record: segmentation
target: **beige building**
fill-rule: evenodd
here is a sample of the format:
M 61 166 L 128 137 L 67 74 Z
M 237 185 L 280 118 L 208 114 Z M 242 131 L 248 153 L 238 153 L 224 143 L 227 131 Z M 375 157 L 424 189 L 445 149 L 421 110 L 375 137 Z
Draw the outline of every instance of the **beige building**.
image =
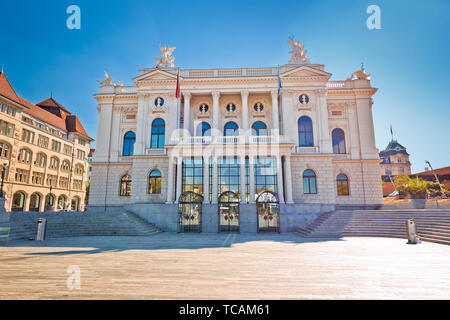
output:
M 216 230 L 236 230 L 254 232 L 265 230 L 292 230 L 306 219 L 302 214 L 332 211 L 339 207 L 372 208 L 382 204 L 379 157 L 375 142 L 372 113 L 373 103 L 372 97 L 378 90 L 371 85 L 370 77 L 363 68 L 353 73 L 352 77 L 341 81 L 330 81 L 332 74 L 326 71 L 324 65 L 310 63 L 302 43 L 290 41 L 293 56 L 288 64 L 277 67 L 221 69 L 178 69 L 173 65 L 172 48 L 161 48 L 162 56 L 155 67 L 142 69 L 133 80 L 134 86 L 123 86 L 122 82 L 116 83 L 106 74 L 95 97 L 98 102 L 98 125 L 96 149 L 92 161 L 91 195 L 89 201 L 89 210 L 129 210 L 139 214 L 165 230 L 218 232 Z M 177 83 L 181 88 L 181 94 L 177 94 Z
M 7 211 L 84 210 L 85 187 L 87 179 L 88 164 L 87 159 L 90 149 L 90 143 L 93 139 L 88 136 L 76 115 L 72 114 L 52 98 L 46 100 L 35 105 L 18 96 L 9 82 L 5 74 L 0 71 L 0 164 L 5 171 L 3 191 L 6 199 L 5 207 Z
M 380 157 L 382 161 L 380 165 L 381 167 L 381 176 L 411 175 L 411 164 L 409 160 L 409 155 L 405 147 L 400 144 L 395 140 L 391 140 L 386 149 L 380 152 Z

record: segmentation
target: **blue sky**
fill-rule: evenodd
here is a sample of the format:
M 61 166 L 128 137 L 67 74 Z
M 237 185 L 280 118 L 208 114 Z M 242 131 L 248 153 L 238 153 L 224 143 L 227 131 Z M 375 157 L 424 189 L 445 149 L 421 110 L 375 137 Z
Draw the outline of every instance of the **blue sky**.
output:
M 153 66 L 155 57 L 159 55 L 158 40 L 176 46 L 175 64 L 182 68 L 231 67 L 261 67 L 281 65 L 289 61 L 287 38 L 292 35 L 305 44 L 312 62 L 325 64 L 326 70 L 333 74 L 332 80 L 344 80 L 364 62 L 367 72 L 372 73 L 372 84 L 380 90 L 374 97 L 374 117 L 377 147 L 383 149 L 390 140 L 389 126 L 393 125 L 395 138 L 409 149 L 414 172 L 423 170 L 425 158 L 435 167 L 450 166 L 450 102 L 449 59 L 450 1 L 443 0 L 417 1 L 375 0 L 317 1 L 249 0 L 205 1 L 201 0 L 181 1 L 107 0 L 1 0 L 0 5 L 0 64 L 5 64 L 5 72 L 18 94 L 34 103 L 47 99 L 52 91 L 54 98 L 79 116 L 88 133 L 95 138 L 97 127 L 96 101 L 91 95 L 99 90 L 95 80 L 102 79 L 104 70 L 117 79 L 130 86 L 139 69 Z M 67 30 L 66 25 L 66 8 L 74 3 L 81 8 L 82 30 Z M 371 3 L 381 7 L 381 30 L 369 30 L 366 26 L 366 9 Z

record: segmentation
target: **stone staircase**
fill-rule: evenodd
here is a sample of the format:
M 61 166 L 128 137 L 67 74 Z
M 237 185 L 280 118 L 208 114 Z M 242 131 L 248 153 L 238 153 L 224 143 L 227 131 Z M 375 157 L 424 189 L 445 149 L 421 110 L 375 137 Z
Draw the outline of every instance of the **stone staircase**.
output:
M 13 212 L 11 215 L 10 228 L 11 226 L 10 241 L 21 240 L 35 239 L 37 231 L 37 222 L 38 218 L 47 218 L 47 239 L 67 237 L 90 236 L 148 236 L 161 232 L 161 230 L 130 212 L 85 212 L 81 213 L 77 212 L 53 212 L 49 213 Z
M 353 210 L 351 211 L 341 210 L 325 214 L 321 216 L 307 227 L 303 229 L 298 229 L 297 232 L 301 237 L 320 238 L 327 238 L 356 236 L 375 237 L 390 237 L 407 239 L 406 224 L 407 219 L 414 218 L 417 224 L 417 231 L 422 240 L 427 241 L 450 245 L 450 210 L 446 209 L 440 210 L 417 210 L 411 209 L 409 210 Z

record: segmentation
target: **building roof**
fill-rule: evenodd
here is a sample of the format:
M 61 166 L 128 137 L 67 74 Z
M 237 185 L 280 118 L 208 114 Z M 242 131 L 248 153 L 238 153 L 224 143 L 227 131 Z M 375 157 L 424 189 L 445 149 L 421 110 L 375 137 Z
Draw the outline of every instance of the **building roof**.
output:
M 90 140 L 94 140 L 88 136 L 77 116 L 72 114 L 65 108 L 55 100 L 52 97 L 39 103 L 36 105 L 18 96 L 14 90 L 6 76 L 3 72 L 0 72 L 0 95 L 21 105 L 24 107 L 23 112 L 33 117 L 38 119 L 66 132 L 75 132 L 81 134 Z
M 380 153 L 380 157 L 383 157 L 397 154 L 401 153 L 402 154 L 409 155 L 406 150 L 407 149 L 395 140 L 391 140 L 385 150 L 381 151 Z
M 434 169 L 434 173 L 438 175 L 450 175 L 450 166 L 446 166 L 448 167 L 438 168 L 440 169 Z M 429 170 L 427 171 L 426 171 L 414 174 L 414 175 L 423 176 L 428 176 L 433 175 L 433 171 Z

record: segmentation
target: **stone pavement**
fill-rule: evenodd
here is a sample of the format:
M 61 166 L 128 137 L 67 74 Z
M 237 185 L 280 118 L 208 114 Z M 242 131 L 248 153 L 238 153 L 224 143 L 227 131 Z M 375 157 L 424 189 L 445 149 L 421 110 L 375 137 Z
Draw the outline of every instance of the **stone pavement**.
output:
M 162 233 L 153 236 L 131 237 L 84 237 L 53 240 L 42 243 L 32 242 L 16 242 L 8 246 L 0 245 L 0 299 L 450 299 L 450 246 L 428 243 L 417 245 L 407 245 L 406 240 L 381 238 L 307 239 L 291 234 L 279 235 L 245 234 L 188 234 Z M 79 266 L 81 273 L 80 290 L 68 290 L 67 283 L 69 266 Z

